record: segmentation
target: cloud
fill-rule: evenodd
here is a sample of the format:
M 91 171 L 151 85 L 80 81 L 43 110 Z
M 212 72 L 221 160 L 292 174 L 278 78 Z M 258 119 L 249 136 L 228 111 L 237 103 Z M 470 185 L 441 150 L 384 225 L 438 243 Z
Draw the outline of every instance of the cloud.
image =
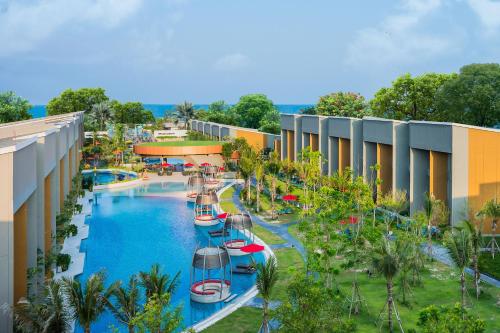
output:
M 109 28 L 115 27 L 138 10 L 142 6 L 142 0 L 40 0 L 33 2 L 10 1 L 4 4 L 0 13 L 0 56 L 7 56 L 35 49 L 39 44 L 51 36 L 54 32 L 68 24 L 94 23 Z
M 412 63 L 444 54 L 455 47 L 455 40 L 449 36 L 439 35 L 425 31 L 425 19 L 439 10 L 443 4 L 444 0 L 404 0 L 397 13 L 386 17 L 379 26 L 367 28 L 359 31 L 355 34 L 354 40 L 348 45 L 346 62 L 350 65 L 357 66 L 364 66 Z
M 468 0 L 468 3 L 476 14 L 478 15 L 481 22 L 483 26 L 487 29 L 486 33 L 493 33 L 497 31 L 500 27 L 500 1 L 484 0 Z
M 234 54 L 229 54 L 222 57 L 217 60 L 214 64 L 214 69 L 222 71 L 232 71 L 241 69 L 245 68 L 250 64 L 250 60 L 247 56 L 240 53 L 232 53 Z

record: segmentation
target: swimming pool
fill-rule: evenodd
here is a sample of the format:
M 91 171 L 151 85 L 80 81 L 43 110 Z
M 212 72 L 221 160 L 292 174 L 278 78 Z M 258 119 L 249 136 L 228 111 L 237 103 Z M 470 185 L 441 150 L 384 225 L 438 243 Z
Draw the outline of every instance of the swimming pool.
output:
M 95 185 L 104 185 L 120 181 L 137 179 L 137 174 L 120 170 L 114 170 L 107 169 L 103 170 L 99 170 L 93 171 L 87 170 L 82 172 L 84 179 L 89 180 Z
M 190 301 L 189 288 L 192 256 L 196 246 L 205 246 L 209 244 L 208 231 L 221 227 L 203 228 L 195 227 L 193 223 L 193 205 L 187 203 L 184 197 L 161 196 L 184 189 L 183 183 L 153 183 L 121 191 L 96 193 L 92 216 L 87 218 L 86 222 L 90 227 L 89 237 L 81 243 L 81 251 L 87 252 L 83 274 L 77 278 L 84 280 L 92 274 L 101 270 L 105 270 L 108 284 L 120 279 L 126 285 L 130 275 L 143 271 L 149 271 L 153 263 L 160 263 L 162 271 L 173 276 L 181 270 L 180 283 L 176 293 L 172 297 L 172 305 L 183 305 L 184 325 L 187 327 L 208 317 L 226 305 L 225 303 L 209 304 L 201 304 Z M 241 295 L 255 283 L 255 275 L 233 275 L 232 293 Z M 108 331 L 111 324 L 125 331 L 125 327 L 120 325 L 108 311 L 91 327 L 95 332 Z M 232 266 L 250 261 L 248 257 L 232 258 Z M 210 245 L 220 245 L 222 238 L 211 238 Z M 263 259 L 263 254 L 253 256 L 260 263 Z M 83 332 L 78 327 L 76 332 Z

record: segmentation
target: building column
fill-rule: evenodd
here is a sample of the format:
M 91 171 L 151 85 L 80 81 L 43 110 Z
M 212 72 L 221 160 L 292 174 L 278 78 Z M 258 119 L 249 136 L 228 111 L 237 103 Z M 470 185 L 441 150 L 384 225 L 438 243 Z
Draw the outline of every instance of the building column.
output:
M 28 257 L 27 253 L 28 249 L 28 239 L 27 235 L 28 217 L 28 206 L 26 202 L 14 213 L 14 262 L 14 304 L 18 302 L 21 297 L 25 297 L 27 294 L 27 277 Z

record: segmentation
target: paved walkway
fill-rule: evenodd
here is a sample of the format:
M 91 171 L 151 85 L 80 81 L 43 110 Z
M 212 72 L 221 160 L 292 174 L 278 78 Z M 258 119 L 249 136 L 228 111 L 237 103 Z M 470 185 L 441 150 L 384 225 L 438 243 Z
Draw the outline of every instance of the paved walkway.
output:
M 444 264 L 450 266 L 455 266 L 446 248 L 442 246 L 437 244 L 433 244 L 432 249 L 432 254 L 429 254 L 429 250 L 426 242 L 425 244 L 422 244 L 421 249 L 423 252 Z M 498 288 L 500 288 L 500 282 L 492 277 L 480 273 L 480 279 L 485 282 Z M 474 275 L 474 271 L 470 268 L 466 268 L 466 273 L 472 276 Z
M 272 224 L 265 221 L 260 217 L 249 212 L 240 201 L 239 197 L 240 197 L 241 188 L 240 184 L 238 184 L 233 194 L 233 202 L 238 209 L 243 212 L 248 213 L 252 217 L 252 221 L 257 224 L 263 227 L 272 233 L 277 235 L 286 241 L 286 244 L 270 245 L 270 247 L 274 249 L 279 248 L 295 248 L 301 255 L 305 261 L 306 257 L 306 253 L 304 248 L 302 244 L 287 231 L 289 226 L 298 223 L 294 222 L 283 224 Z

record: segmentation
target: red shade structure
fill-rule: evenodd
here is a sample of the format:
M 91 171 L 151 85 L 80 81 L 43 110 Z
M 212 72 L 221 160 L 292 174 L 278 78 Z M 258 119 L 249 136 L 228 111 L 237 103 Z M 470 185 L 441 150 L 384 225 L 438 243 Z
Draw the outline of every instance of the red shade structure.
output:
M 160 165 L 163 167 L 168 167 L 172 166 L 172 165 L 166 162 L 164 162 Z
M 247 253 L 255 253 L 260 252 L 264 250 L 264 246 L 254 243 L 247 245 L 240 248 L 241 251 Z
M 184 166 L 189 168 L 194 166 L 195 165 L 191 163 L 187 163 L 185 164 L 184 165 Z
M 358 220 L 358 218 L 354 216 L 350 216 L 349 219 L 349 223 L 352 224 L 357 224 Z
M 223 219 L 227 218 L 228 214 L 227 212 L 223 213 L 222 213 L 216 216 L 218 217 L 216 218 Z
M 211 164 L 206 162 L 203 163 L 199 165 L 202 166 L 204 167 L 207 166 L 211 166 Z
M 284 196 L 283 195 L 282 200 L 287 201 L 297 201 L 297 196 L 289 194 Z

